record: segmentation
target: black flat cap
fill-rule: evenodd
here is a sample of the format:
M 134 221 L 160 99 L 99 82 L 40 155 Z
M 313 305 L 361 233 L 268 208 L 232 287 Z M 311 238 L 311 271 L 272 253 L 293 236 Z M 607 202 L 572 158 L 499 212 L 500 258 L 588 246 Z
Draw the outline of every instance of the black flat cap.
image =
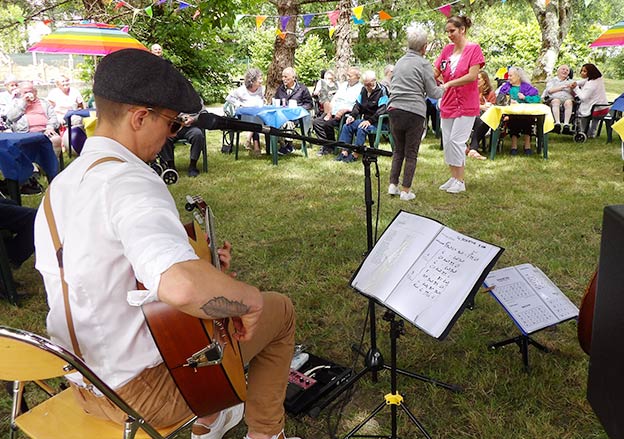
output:
M 93 94 L 115 102 L 164 108 L 183 113 L 198 113 L 202 107 L 201 99 L 191 84 L 170 62 L 147 51 L 136 49 L 124 49 L 111 53 L 103 58 L 98 65 L 95 73 L 93 90 Z

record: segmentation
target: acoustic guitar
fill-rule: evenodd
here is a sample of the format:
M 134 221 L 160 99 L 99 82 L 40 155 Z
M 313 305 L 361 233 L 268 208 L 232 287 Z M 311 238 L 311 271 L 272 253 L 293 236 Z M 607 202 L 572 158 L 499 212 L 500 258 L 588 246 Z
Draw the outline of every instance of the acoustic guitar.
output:
M 587 287 L 581 302 L 578 319 L 577 332 L 578 340 L 581 347 L 584 352 L 589 355 L 591 346 L 593 320 L 595 304 L 596 286 L 597 284 L 598 272 L 596 271 Z
M 246 382 L 242 358 L 238 341 L 233 338 L 234 326 L 229 318 L 217 319 L 200 319 L 184 313 L 165 303 L 157 301 L 143 305 L 142 309 L 150 331 L 169 371 L 185 401 L 194 414 L 200 417 L 217 412 L 245 401 L 246 397 Z M 191 244 L 199 257 L 211 261 L 216 267 L 220 268 L 211 210 L 201 198 L 187 196 L 186 210 L 194 212 L 194 220 L 185 226 Z

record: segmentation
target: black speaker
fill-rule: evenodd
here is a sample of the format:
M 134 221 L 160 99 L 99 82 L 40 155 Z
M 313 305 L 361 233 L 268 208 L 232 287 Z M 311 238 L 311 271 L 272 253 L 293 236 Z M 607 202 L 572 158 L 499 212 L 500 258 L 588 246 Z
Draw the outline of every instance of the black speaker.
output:
M 591 345 L 587 397 L 594 411 L 611 439 L 624 438 L 624 205 L 607 206 L 604 211 L 597 284 Z

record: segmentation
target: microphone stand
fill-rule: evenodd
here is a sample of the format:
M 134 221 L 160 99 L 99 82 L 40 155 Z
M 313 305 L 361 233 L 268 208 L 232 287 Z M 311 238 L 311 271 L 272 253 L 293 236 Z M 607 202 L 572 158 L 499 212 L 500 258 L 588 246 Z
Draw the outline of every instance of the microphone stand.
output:
M 228 127 L 223 121 L 215 123 L 211 122 L 202 127 L 206 129 L 226 129 L 242 131 L 250 131 L 267 134 L 272 136 L 292 138 L 323 146 L 346 149 L 361 155 L 364 168 L 364 190 L 366 218 L 367 248 L 366 255 L 372 250 L 374 243 L 372 207 L 374 203 L 372 194 L 371 171 L 370 167 L 373 162 L 376 166 L 376 177 L 380 176 L 377 164 L 377 156 L 384 156 L 391 157 L 393 152 L 364 146 L 358 146 L 341 142 L 314 138 L 260 124 L 239 121 L 234 119 Z M 356 349 L 359 354 L 364 356 L 364 368 L 346 381 L 340 384 L 308 412 L 312 417 L 316 417 L 320 412 L 361 378 L 370 371 L 373 383 L 378 381 L 377 372 L 384 369 L 390 370 L 393 375 L 397 373 L 426 382 L 456 392 L 462 392 L 461 387 L 436 380 L 432 378 L 396 367 L 395 360 L 393 366 L 385 365 L 383 356 L 377 346 L 376 331 L 376 300 L 369 297 L 368 309 L 370 329 L 370 348 L 365 354 Z

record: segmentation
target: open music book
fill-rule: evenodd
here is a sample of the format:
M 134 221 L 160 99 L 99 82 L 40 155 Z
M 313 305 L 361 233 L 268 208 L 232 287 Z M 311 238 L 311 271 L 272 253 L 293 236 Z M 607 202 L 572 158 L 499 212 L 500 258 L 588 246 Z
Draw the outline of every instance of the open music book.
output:
M 503 307 L 523 334 L 527 335 L 549 326 L 577 317 L 579 310 L 541 270 L 531 264 L 523 264 L 500 269 L 490 272 L 485 281 L 486 285 L 491 288 L 490 292 L 493 296 Z
M 363 294 L 373 298 L 428 334 L 439 339 L 444 338 L 463 310 L 464 306 L 477 291 L 504 249 L 459 233 L 434 220 L 401 210 L 384 232 L 352 278 L 351 286 Z

